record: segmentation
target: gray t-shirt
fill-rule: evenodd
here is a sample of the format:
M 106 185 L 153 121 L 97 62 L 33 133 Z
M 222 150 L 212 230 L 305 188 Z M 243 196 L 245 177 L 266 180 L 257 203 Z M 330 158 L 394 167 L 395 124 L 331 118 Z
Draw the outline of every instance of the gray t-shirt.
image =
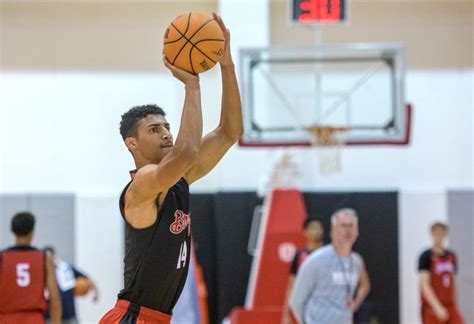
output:
M 295 282 L 290 298 L 289 303 L 292 310 L 300 322 L 314 324 L 339 324 L 352 323 L 353 312 L 348 307 L 347 301 L 353 296 L 359 280 L 363 262 L 361 257 L 358 253 L 352 252 L 350 257 L 344 258 L 340 257 L 335 251 L 331 244 L 318 249 L 309 256 L 303 263 L 296 277 Z

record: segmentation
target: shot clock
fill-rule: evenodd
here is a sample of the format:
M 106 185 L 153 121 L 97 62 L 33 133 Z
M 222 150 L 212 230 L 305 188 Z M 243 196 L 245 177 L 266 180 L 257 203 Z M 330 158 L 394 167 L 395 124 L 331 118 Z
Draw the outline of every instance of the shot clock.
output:
M 306 24 L 337 24 L 346 22 L 347 16 L 347 0 L 291 0 L 292 7 L 291 5 L 292 22 Z

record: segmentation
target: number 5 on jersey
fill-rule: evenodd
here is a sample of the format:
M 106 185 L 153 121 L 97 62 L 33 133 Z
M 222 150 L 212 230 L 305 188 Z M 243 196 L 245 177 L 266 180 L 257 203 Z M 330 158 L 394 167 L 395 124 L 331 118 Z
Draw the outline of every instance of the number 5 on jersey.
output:
M 16 281 L 18 286 L 21 287 L 26 287 L 30 285 L 31 279 L 30 274 L 28 271 L 30 268 L 30 264 L 26 263 L 18 263 L 16 266 L 17 275 L 17 279 Z
M 187 252 L 187 244 L 185 240 L 181 245 L 181 246 L 178 259 L 177 268 L 178 269 L 180 269 L 182 266 L 183 268 L 186 266 Z

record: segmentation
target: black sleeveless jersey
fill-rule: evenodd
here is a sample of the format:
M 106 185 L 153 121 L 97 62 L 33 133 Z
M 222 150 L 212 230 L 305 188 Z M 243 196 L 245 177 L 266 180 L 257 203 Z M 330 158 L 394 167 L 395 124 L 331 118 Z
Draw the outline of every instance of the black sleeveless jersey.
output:
M 124 289 L 119 293 L 118 298 L 130 301 L 138 305 L 150 308 L 170 315 L 184 287 L 189 266 L 190 257 L 191 231 L 189 201 L 189 188 L 187 182 L 182 178 L 174 186 L 170 188 L 164 201 L 158 212 L 157 219 L 153 225 L 143 229 L 135 229 L 126 220 L 126 252 L 124 260 Z M 124 189 L 120 198 L 120 211 L 125 220 L 124 210 L 125 194 L 131 182 Z

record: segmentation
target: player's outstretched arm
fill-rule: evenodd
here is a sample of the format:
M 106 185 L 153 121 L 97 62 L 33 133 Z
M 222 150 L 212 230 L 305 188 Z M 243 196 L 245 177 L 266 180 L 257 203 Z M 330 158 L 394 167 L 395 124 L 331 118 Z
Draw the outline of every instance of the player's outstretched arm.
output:
M 130 186 L 126 196 L 127 204 L 131 202 L 136 205 L 146 202 L 154 201 L 159 194 L 166 191 L 178 181 L 193 164 L 196 160 L 201 142 L 202 136 L 202 123 L 201 100 L 199 77 L 191 74 L 170 64 L 167 59 L 163 55 L 163 60 L 165 65 L 172 73 L 175 77 L 184 83 L 185 87 L 185 98 L 180 127 L 174 146 L 171 151 L 167 154 L 159 164 L 151 164 L 140 168 L 136 175 L 134 180 Z
M 59 290 L 56 278 L 55 271 L 55 264 L 54 259 L 52 255 L 48 253 L 46 257 L 46 287 L 48 291 L 49 297 L 49 310 L 51 322 L 53 324 L 60 324 L 62 320 L 62 308 Z
M 189 183 L 196 181 L 211 171 L 222 158 L 232 145 L 242 136 L 243 130 L 242 108 L 240 94 L 230 49 L 230 33 L 223 22 L 221 17 L 214 13 L 212 17 L 217 21 L 225 36 L 225 43 L 222 57 L 219 63 L 220 65 L 222 81 L 222 89 L 221 112 L 220 121 L 218 127 L 203 138 L 197 161 L 195 165 L 187 172 L 185 177 Z
M 220 64 L 222 80 L 222 100 L 220 124 L 218 129 L 223 136 L 227 137 L 230 143 L 235 143 L 241 136 L 243 132 L 243 127 L 242 108 L 240 94 L 233 60 L 231 55 L 230 44 L 230 32 L 226 27 L 221 17 L 213 13 L 214 19 L 216 20 L 223 31 L 225 36 L 225 46 L 222 58 L 219 63 Z

